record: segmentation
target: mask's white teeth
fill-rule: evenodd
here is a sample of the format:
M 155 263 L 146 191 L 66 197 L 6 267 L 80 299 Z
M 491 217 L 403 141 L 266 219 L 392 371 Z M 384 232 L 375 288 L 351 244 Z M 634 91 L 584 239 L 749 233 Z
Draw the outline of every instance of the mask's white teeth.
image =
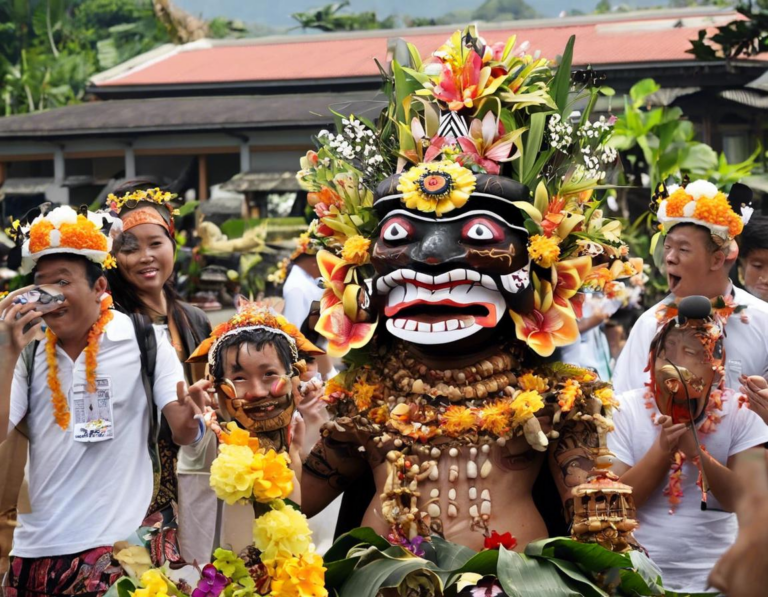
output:
M 486 288 L 492 290 L 498 290 L 497 285 L 491 277 L 486 275 L 482 275 L 481 281 L 481 285 Z
M 467 270 L 466 273 L 467 279 L 471 281 L 476 282 L 481 280 L 481 274 L 475 271 L 471 270 Z
M 434 280 L 433 276 L 425 274 L 420 273 L 416 273 L 416 280 L 422 283 L 432 285 L 434 284 Z
M 446 331 L 446 322 L 437 322 L 432 324 L 432 332 L 441 332 Z
M 431 332 L 432 328 L 431 324 L 423 322 L 419 322 L 417 328 L 419 332 Z
M 434 283 L 439 285 L 440 284 L 444 284 L 450 282 L 450 277 L 449 273 L 445 273 L 437 276 L 434 279 Z
M 446 322 L 446 328 L 448 331 L 452 331 L 457 329 L 461 326 L 459 320 L 450 320 Z
M 388 306 L 394 306 L 399 304 L 405 300 L 406 292 L 406 288 L 402 286 L 398 286 L 390 292 L 388 296 L 387 301 Z
M 404 329 L 408 331 L 412 331 L 416 330 L 417 326 L 417 322 L 413 320 L 407 320 L 405 324 Z
M 460 328 L 465 328 L 466 326 L 466 325 L 463 320 L 459 320 L 459 324 Z
M 451 283 L 452 282 L 463 281 L 467 279 L 467 271 L 463 269 L 454 270 L 449 273 Z
M 394 322 L 394 326 L 398 328 L 398 329 L 402 329 L 404 328 L 406 324 L 406 320 L 404 319 L 395 319 Z
M 405 284 L 405 297 L 397 302 L 406 302 L 406 303 L 411 301 L 416 300 L 420 288 L 412 284 Z M 396 302 L 392 304 L 397 304 Z
M 409 280 L 417 279 L 418 275 L 412 270 L 400 270 L 402 273 L 402 278 Z

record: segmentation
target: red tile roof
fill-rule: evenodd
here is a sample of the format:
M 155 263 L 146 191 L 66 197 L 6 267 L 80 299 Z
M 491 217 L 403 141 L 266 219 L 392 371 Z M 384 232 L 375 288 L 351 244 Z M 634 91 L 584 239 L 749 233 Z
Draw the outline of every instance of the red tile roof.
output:
M 243 41 L 203 41 L 173 48 L 170 52 L 136 64 L 133 68 L 119 67 L 96 78 L 96 86 L 190 85 L 198 84 L 370 77 L 379 75 L 374 58 L 386 64 L 388 40 L 400 34 L 416 45 L 424 57 L 440 46 L 450 34 L 450 29 L 432 30 L 412 29 L 395 33 L 388 31 L 271 39 L 265 38 Z M 513 30 L 508 22 L 502 26 L 481 25 L 481 33 L 490 42 L 501 41 L 516 33 L 518 43 L 530 41 L 529 51 L 541 50 L 542 56 L 554 58 L 561 53 L 570 35 L 576 35 L 574 65 L 598 65 L 690 61 L 694 58 L 686 52 L 699 30 L 723 24 L 741 17 L 733 11 L 664 13 L 635 13 L 619 19 L 583 18 L 525 22 L 521 20 Z

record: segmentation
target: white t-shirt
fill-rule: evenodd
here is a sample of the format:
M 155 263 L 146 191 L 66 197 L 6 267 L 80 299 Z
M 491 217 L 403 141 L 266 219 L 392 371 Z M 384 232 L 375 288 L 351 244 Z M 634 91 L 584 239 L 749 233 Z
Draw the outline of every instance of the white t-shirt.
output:
M 664 587 L 680 591 L 705 591 L 707 576 L 718 559 L 735 541 L 737 530 L 736 514 L 720 511 L 721 506 L 711 492 L 708 497 L 708 511 L 700 511 L 701 491 L 697 485 L 698 469 L 688 459 L 683 466 L 683 498 L 671 515 L 670 504 L 663 491 L 669 481 L 667 477 L 643 506 L 638 509 L 639 527 L 634 535 L 661 569 Z M 659 433 L 659 427 L 653 423 L 651 417 L 658 412 L 654 401 L 651 409 L 646 407 L 645 388 L 624 393 L 620 398 L 621 408 L 614 413 L 615 430 L 608 434 L 608 446 L 619 461 L 633 467 L 651 448 Z M 768 428 L 755 413 L 746 408 L 739 408 L 737 394 L 727 390 L 724 394 L 721 423 L 709 434 L 700 433 L 699 437 L 709 454 L 725 466 L 729 457 L 748 449 L 768 442 Z
M 735 313 L 730 316 L 726 324 L 724 346 L 727 360 L 725 386 L 737 389 L 740 385 L 739 378 L 742 374 L 768 376 L 768 308 L 768 304 L 739 288 L 734 288 L 734 300 L 737 305 L 747 305 L 746 309 L 740 313 Z M 649 373 L 644 371 L 646 366 L 651 343 L 657 331 L 658 324 L 655 314 L 660 305 L 673 299 L 671 295 L 663 301 L 643 313 L 632 328 L 626 343 L 617 361 L 613 375 L 613 386 L 617 394 L 643 387 L 649 380 Z
M 11 393 L 10 426 L 18 424 L 27 412 L 30 440 L 27 474 L 32 513 L 19 515 L 19 525 L 14 534 L 13 556 L 40 557 L 72 554 L 100 546 L 109 546 L 130 536 L 142 523 L 151 499 L 153 483 L 152 468 L 147 446 L 149 427 L 147 400 L 142 381 L 139 349 L 131 319 L 116 310 L 102 337 L 97 358 L 97 383 L 106 385 L 111 390 L 113 439 L 93 442 L 75 441 L 73 431 L 76 415 L 73 411 L 73 392 L 85 382 L 85 354 L 81 353 L 75 362 L 57 345 L 58 377 L 63 391 L 68 397 L 72 419 L 68 430 L 62 430 L 55 422 L 47 380 L 48 369 L 45 352 L 45 341 L 41 342 L 36 353 L 30 405 L 27 404 L 27 370 L 22 358 L 17 362 Z M 153 391 L 155 403 L 160 410 L 176 398 L 176 383 L 184 379 L 183 368 L 170 344 L 162 332 L 155 330 L 157 341 L 157 356 Z
M 285 303 L 283 314 L 289 322 L 300 328 L 309 314 L 312 302 L 321 300 L 323 289 L 318 285 L 318 281 L 301 268 L 294 265 L 287 277 L 283 287 L 283 296 Z

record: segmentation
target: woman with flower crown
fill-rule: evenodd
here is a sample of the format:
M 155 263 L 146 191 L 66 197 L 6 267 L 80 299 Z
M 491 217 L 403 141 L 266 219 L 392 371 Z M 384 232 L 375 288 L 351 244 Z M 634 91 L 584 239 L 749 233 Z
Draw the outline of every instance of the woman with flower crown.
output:
M 175 289 L 174 263 L 175 259 L 174 212 L 171 202 L 177 196 L 154 187 L 147 181 L 129 181 L 116 189 L 114 194 L 109 194 L 107 207 L 121 219 L 122 230 L 116 237 L 112 253 L 118 266 L 108 273 L 110 288 L 117 307 L 127 313 L 142 313 L 163 331 L 175 349 L 178 359 L 184 365 L 186 379 L 191 383 L 202 377 L 203 371 L 185 362 L 198 344 L 210 334 L 211 327 L 207 316 L 199 309 L 181 300 Z M 173 508 L 179 501 L 179 481 L 177 475 L 178 447 L 171 440 L 167 422 L 162 422 L 157 445 L 161 462 L 161 475 L 158 490 L 149 512 L 151 524 L 157 524 L 158 515 L 162 514 L 162 527 L 175 526 Z M 185 504 L 196 502 L 200 497 L 194 477 L 185 478 Z M 191 545 L 196 542 L 198 531 L 197 526 L 185 526 L 181 524 L 179 537 Z M 169 554 L 168 548 L 176 549 L 175 531 L 160 533 L 167 546 L 156 553 Z

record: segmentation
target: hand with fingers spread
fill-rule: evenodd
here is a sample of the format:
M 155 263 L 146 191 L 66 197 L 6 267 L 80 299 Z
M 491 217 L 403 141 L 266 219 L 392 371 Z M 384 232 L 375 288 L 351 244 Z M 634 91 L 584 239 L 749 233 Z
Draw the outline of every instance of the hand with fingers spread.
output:
M 740 380 L 742 384 L 740 390 L 745 394 L 749 401 L 750 409 L 756 413 L 768 425 L 768 383 L 762 376 L 742 376 Z
M 661 450 L 671 458 L 678 451 L 681 438 L 689 431 L 688 427 L 684 424 L 673 424 L 671 416 L 663 415 L 657 418 L 656 422 L 660 429 L 660 433 L 657 440 Z
M 10 358 L 16 360 L 26 346 L 35 339 L 40 339 L 42 334 L 42 314 L 36 310 L 34 303 L 27 304 L 15 303 L 16 298 L 35 287 L 31 285 L 10 293 L 0 303 L 0 349 L 7 351 Z M 25 327 L 30 324 L 30 328 L 25 331 Z
M 189 388 L 184 380 L 177 383 L 177 400 L 170 403 L 163 409 L 163 413 L 168 421 L 172 431 L 174 442 L 180 445 L 187 445 L 195 442 L 198 437 L 200 429 L 198 419 L 204 420 L 205 413 L 212 406 L 212 399 L 208 391 L 212 386 L 210 381 L 204 379 L 199 381 Z
M 735 473 L 740 484 L 740 495 L 736 507 L 739 524 L 739 533 L 735 543 L 718 561 L 709 576 L 708 581 L 711 586 L 725 593 L 730 597 L 758 597 L 765 594 L 765 589 L 768 584 L 768 567 L 765 562 L 768 551 L 768 535 L 765 531 L 768 520 L 768 465 L 765 448 L 756 448 L 739 454 L 736 459 Z

